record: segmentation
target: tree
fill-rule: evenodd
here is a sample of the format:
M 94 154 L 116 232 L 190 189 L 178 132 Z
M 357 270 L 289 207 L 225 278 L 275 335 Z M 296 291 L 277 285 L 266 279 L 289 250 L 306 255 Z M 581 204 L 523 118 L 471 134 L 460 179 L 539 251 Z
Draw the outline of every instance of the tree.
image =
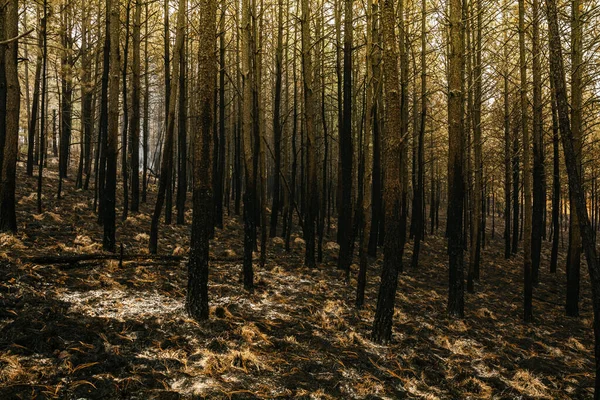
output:
M 473 205 L 474 211 L 472 229 L 472 238 L 467 281 L 467 289 L 470 293 L 474 293 L 474 280 L 478 279 L 480 266 L 484 214 L 482 208 L 484 199 L 482 195 L 483 189 L 482 134 L 481 122 L 482 94 L 482 68 L 481 64 L 482 18 L 482 13 L 481 0 L 476 1 L 477 6 L 475 18 L 477 22 L 475 32 L 476 38 L 474 46 L 474 68 L 473 72 L 474 76 L 474 105 L 472 115 L 475 183 L 474 186 Z
M 105 250 L 113 252 L 116 250 L 115 227 L 117 168 L 118 142 L 119 126 L 119 91 L 120 55 L 119 47 L 120 27 L 120 0 L 107 0 L 107 12 L 109 16 L 109 32 L 107 32 L 110 42 L 109 86 L 108 121 L 108 127 L 106 139 L 106 181 L 104 192 L 103 220 L 104 226 L 103 246 Z
M 425 234 L 424 195 L 424 177 L 425 173 L 424 148 L 425 134 L 427 118 L 427 73 L 426 50 L 426 40 L 427 8 L 426 1 L 422 0 L 421 7 L 421 105 L 419 127 L 417 153 L 417 169 L 416 186 L 414 191 L 413 208 L 413 216 L 411 224 L 414 220 L 414 246 L 412 260 L 412 268 L 418 267 L 421 242 Z
M 60 133 L 59 172 L 58 199 L 61 197 L 62 185 L 63 179 L 67 179 L 70 154 L 70 150 L 72 130 L 72 125 L 73 79 L 74 62 L 73 51 L 73 44 L 74 40 L 72 35 L 73 27 L 73 20 L 71 2 L 67 0 L 64 4 L 61 15 L 60 38 L 61 36 L 61 87 L 60 94 L 61 98 L 60 107 L 61 114 Z
M 129 117 L 128 86 L 127 81 L 129 54 L 131 5 L 132 0 L 127 0 L 126 7 L 125 34 L 125 42 L 123 52 L 122 83 L 123 122 L 122 126 L 121 143 L 121 171 L 123 194 L 122 219 L 124 222 L 127 218 L 129 209 L 129 181 L 128 158 L 129 154 L 128 149 Z
M 81 121 L 82 127 L 80 160 L 76 186 L 78 188 L 88 189 L 91 175 L 92 133 L 94 122 L 94 90 L 92 78 L 92 53 L 89 36 L 90 36 L 90 19 L 91 17 L 90 8 L 84 5 L 81 37 L 82 42 L 81 49 Z
M 6 102 L 4 118 L 0 123 L 3 127 L 3 131 L 0 135 L 0 163 L 1 167 L 0 172 L 1 179 L 0 184 L 0 232 L 16 232 L 17 228 L 15 205 L 16 173 L 19 127 L 20 95 L 20 90 L 17 66 L 18 48 L 18 31 L 19 11 L 18 0 L 8 0 L 0 16 L 0 36 L 5 43 L 0 46 L 0 50 L 3 54 L 0 58 L 1 67 L 0 72 L 0 79 L 5 85 L 5 90 L 0 90 L 0 96 L 5 96 Z
M 163 205 L 168 197 L 168 189 L 171 185 L 172 178 L 173 162 L 174 137 L 175 123 L 176 99 L 178 95 L 181 53 L 184 51 L 185 7 L 185 0 L 179 0 L 179 5 L 184 7 L 178 8 L 176 34 L 173 61 L 170 68 L 172 68 L 169 88 L 168 103 L 167 126 L 162 159 L 161 163 L 158 193 L 154 211 L 151 223 L 151 228 L 149 250 L 151 254 L 156 254 L 158 250 L 158 227 Z M 166 212 L 168 213 L 169 209 L 169 205 L 167 201 Z
M 352 62 L 353 40 L 353 0 L 345 0 L 344 27 L 343 70 L 343 107 L 342 126 L 340 132 L 339 139 L 341 163 L 341 197 L 340 202 L 338 224 L 340 243 L 340 248 L 338 262 L 338 268 L 343 269 L 348 276 L 352 260 L 353 237 L 352 226 L 352 168 L 353 160 L 352 127 L 352 100 L 353 96 L 352 87 L 352 73 L 353 67 Z
M 550 66 L 551 74 L 557 106 L 557 112 L 559 119 L 559 127 L 569 181 L 569 187 L 575 206 L 584 251 L 587 261 L 591 284 L 594 319 L 595 354 L 596 366 L 595 391 L 594 399 L 600 399 L 600 265 L 595 245 L 594 236 L 587 210 L 580 171 L 580 164 L 577 158 L 576 142 L 571 129 L 571 122 L 569 116 L 569 104 L 567 99 L 565 77 L 561 43 L 558 23 L 557 8 L 555 0 L 546 0 L 547 16 L 548 20 L 550 51 Z
M 193 214 L 190 255 L 188 266 L 188 290 L 186 300 L 186 308 L 191 317 L 199 321 L 207 319 L 209 315 L 208 298 L 209 241 L 211 232 L 213 203 L 212 195 L 211 154 L 212 143 L 211 143 L 213 123 L 213 99 L 216 64 L 213 48 L 207 44 L 215 42 L 216 22 L 216 2 L 211 0 L 201 0 L 199 12 L 200 17 L 199 32 L 199 42 L 207 45 L 200 46 L 198 65 L 199 90 L 197 94 L 200 107 L 198 135 L 194 138 L 193 163 Z M 186 0 L 179 0 L 180 15 L 184 14 Z
M 242 0 L 242 20 L 241 24 L 242 36 L 242 58 L 243 100 L 242 122 L 244 162 L 245 170 L 245 190 L 243 198 L 244 202 L 244 254 L 243 277 L 245 290 L 253 291 L 254 285 L 252 257 L 256 241 L 256 219 L 257 175 L 257 167 L 258 157 L 253 156 L 257 151 L 258 142 L 253 139 L 255 129 L 253 115 L 255 75 L 252 67 L 253 61 L 253 34 L 251 17 L 250 0 Z M 258 118 L 255 113 L 254 119 Z
M 148 1 L 145 4 L 145 24 L 144 53 L 145 57 L 144 70 L 144 88 L 143 111 L 143 138 L 142 140 L 143 156 L 142 187 L 142 197 L 141 199 L 142 203 L 146 203 L 147 199 L 147 179 L 149 151 L 149 94 L 150 90 L 149 79 L 149 63 L 148 59 L 149 55 L 148 46 L 150 32 L 149 31 L 149 16 Z
M 450 0 L 449 7 L 449 25 L 448 70 L 448 126 L 449 140 L 448 163 L 448 209 L 447 224 L 449 267 L 449 287 L 448 310 L 449 314 L 460 318 L 464 317 L 464 271 L 463 236 L 462 232 L 463 220 L 464 188 L 463 159 L 464 134 L 462 121 L 463 107 L 462 75 L 463 57 L 463 41 L 462 32 L 463 28 L 461 0 Z
M 283 16 L 283 0 L 278 0 L 278 7 L 277 41 L 275 59 L 275 88 L 274 101 L 273 124 L 274 157 L 273 192 L 273 196 L 270 225 L 270 236 L 273 237 L 277 236 L 277 224 L 280 207 L 281 198 L 280 177 L 282 172 L 281 165 L 282 139 L 281 107 L 282 87 L 283 49 L 283 29 L 284 25 Z
M 524 303 L 523 318 L 525 322 L 529 322 L 533 319 L 532 302 L 533 291 L 532 258 L 532 211 L 530 153 L 530 139 L 528 121 L 527 75 L 525 40 L 525 0 L 519 0 L 519 47 L 520 81 L 520 117 L 522 137 L 523 171 L 524 221 L 523 246 L 524 252 L 523 261 L 524 283 Z
M 37 194 L 37 212 L 42 213 L 42 194 L 43 172 L 43 162 L 45 151 L 45 147 L 46 137 L 45 133 L 46 127 L 45 121 L 46 109 L 47 65 L 47 21 L 48 15 L 47 4 L 47 0 L 43 0 L 43 17 L 41 23 L 42 49 L 42 69 L 41 76 L 42 82 L 41 99 L 41 113 L 40 134 L 39 144 L 38 167 Z
M 503 54 L 504 67 L 503 74 L 503 108 L 504 148 L 504 199 L 505 203 L 504 212 L 504 232 L 505 254 L 505 259 L 509 259 L 511 255 L 511 182 L 512 164 L 511 141 L 510 127 L 509 84 L 509 59 L 508 46 L 505 44 Z M 503 23 L 505 26 L 508 22 L 507 11 L 507 0 L 504 0 L 503 6 L 504 10 Z M 504 28 L 503 39 L 504 43 L 508 43 L 508 29 Z
M 310 30 L 310 9 L 308 0 L 301 0 L 302 11 L 301 28 L 303 89 L 304 99 L 304 117 L 307 143 L 306 147 L 307 167 L 307 180 L 306 185 L 308 194 L 308 198 L 303 226 L 305 243 L 305 256 L 304 265 L 310 268 L 315 267 L 316 263 L 315 256 L 315 229 L 316 215 L 318 207 L 318 192 L 316 166 L 315 120 L 315 114 L 314 110 L 315 100 L 313 84 L 312 45 L 313 47 Z
M 185 43 L 179 55 L 180 60 L 179 86 L 178 129 L 178 139 L 177 143 L 178 147 L 177 186 L 176 198 L 177 214 L 177 224 L 185 224 L 185 206 L 187 191 L 187 149 L 188 145 L 187 140 L 187 112 L 188 104 L 187 81 L 188 81 L 186 56 L 187 56 Z
M 364 177 L 364 200 L 361 219 L 362 224 L 359 253 L 359 270 L 357 288 L 356 304 L 357 308 L 361 308 L 364 303 L 364 296 L 368 263 L 368 248 L 370 233 L 370 225 L 371 221 L 368 215 L 371 207 L 371 198 L 372 168 L 370 168 L 370 157 L 371 131 L 373 127 L 374 118 L 376 118 L 374 102 L 376 99 L 376 90 L 374 86 L 373 73 L 373 58 L 376 47 L 373 41 L 378 28 L 377 20 L 378 4 L 372 0 L 367 3 L 367 38 L 366 61 L 367 70 L 366 81 L 367 85 L 366 89 L 365 122 L 363 147 L 365 172 Z
M 28 128 L 28 142 L 27 165 L 27 174 L 33 177 L 33 173 L 35 161 L 35 152 L 34 154 L 36 139 L 36 133 L 38 129 L 39 105 L 41 80 L 42 58 L 43 36 L 41 30 L 41 22 L 38 31 L 38 48 L 36 60 L 36 65 L 33 97 L 29 123 Z
M 404 138 L 400 136 L 402 122 L 400 112 L 401 108 L 400 81 L 398 68 L 399 60 L 395 30 L 394 5 L 393 0 L 384 0 L 381 12 L 381 21 L 383 56 L 384 99 L 386 110 L 386 121 L 383 136 L 383 160 L 386 173 L 384 182 L 385 226 L 384 260 L 372 333 L 373 339 L 378 342 L 387 342 L 391 340 L 395 298 L 397 288 L 399 267 L 402 263 L 403 247 L 400 216 L 402 204 L 402 193 L 401 173 L 400 169 L 403 143 Z M 400 5 L 400 12 L 404 11 Z
M 221 229 L 223 226 L 223 207 L 225 166 L 226 162 L 225 157 L 226 142 L 225 127 L 226 119 L 225 115 L 226 111 L 226 102 L 225 98 L 226 84 L 226 62 L 225 58 L 226 52 L 226 26 L 225 24 L 227 5 L 225 1 L 221 0 L 220 5 L 221 12 L 220 16 L 219 27 L 219 87 L 218 132 L 214 132 L 215 143 L 214 144 L 214 158 L 213 163 L 215 166 L 214 198 L 215 206 L 215 225 Z M 178 196 L 184 197 L 183 189 L 179 189 Z M 183 177 L 180 176 L 180 182 L 183 182 Z M 185 150 L 180 148 L 181 152 Z
M 554 88 L 551 79 L 551 87 L 552 91 L 551 98 L 552 129 L 553 157 L 553 177 L 552 200 L 552 218 L 551 222 L 552 226 L 552 245 L 550 265 L 550 272 L 555 273 L 557 269 L 558 259 L 559 242 L 561 233 L 560 224 L 560 200 L 561 196 L 560 175 L 559 142 L 559 125 L 557 111 L 556 101 L 554 93 Z
M 134 18 L 133 27 L 133 45 L 132 86 L 132 92 L 131 96 L 132 102 L 132 113 L 130 127 L 129 152 L 131 161 L 130 169 L 131 171 L 131 212 L 139 212 L 140 194 L 140 185 L 139 174 L 140 161 L 139 157 L 140 127 L 141 108 L 140 110 L 141 90 L 141 81 L 140 77 L 141 71 L 141 53 L 140 49 L 141 39 L 141 24 L 142 0 L 135 0 Z
M 582 32 L 582 12 L 583 2 L 579 0 L 572 0 L 571 5 L 571 102 L 571 130 L 573 137 L 576 160 L 579 170 L 579 174 L 583 183 L 584 175 L 582 164 L 582 99 L 583 73 Z M 570 210 L 569 245 L 566 270 L 567 275 L 566 315 L 575 317 L 579 316 L 579 289 L 581 256 L 581 233 L 579 227 L 578 214 L 575 207 L 576 200 L 570 192 Z
M 539 280 L 539 271 L 542 243 L 542 238 L 544 230 L 544 217 L 546 197 L 545 179 L 543 131 L 542 79 L 541 74 L 539 31 L 539 0 L 533 0 L 532 5 L 532 22 L 533 26 L 532 37 L 532 49 L 533 55 L 532 66 L 533 88 L 533 154 L 534 158 L 533 175 L 533 200 L 532 233 L 531 241 L 532 249 L 532 276 L 533 284 L 537 284 Z

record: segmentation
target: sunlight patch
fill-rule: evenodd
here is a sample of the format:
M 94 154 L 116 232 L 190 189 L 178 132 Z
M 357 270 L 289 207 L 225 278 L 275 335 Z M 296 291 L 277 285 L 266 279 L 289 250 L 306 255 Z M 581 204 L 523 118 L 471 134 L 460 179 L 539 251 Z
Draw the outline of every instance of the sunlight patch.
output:
M 152 317 L 163 314 L 170 314 L 184 311 L 184 307 L 183 300 L 175 299 L 161 295 L 157 293 L 145 292 L 132 293 L 121 290 L 111 290 L 100 289 L 82 292 L 69 292 L 63 293 L 60 299 L 71 303 L 70 312 L 79 312 L 92 317 L 96 317 L 113 318 L 121 320 L 132 318 L 143 318 Z

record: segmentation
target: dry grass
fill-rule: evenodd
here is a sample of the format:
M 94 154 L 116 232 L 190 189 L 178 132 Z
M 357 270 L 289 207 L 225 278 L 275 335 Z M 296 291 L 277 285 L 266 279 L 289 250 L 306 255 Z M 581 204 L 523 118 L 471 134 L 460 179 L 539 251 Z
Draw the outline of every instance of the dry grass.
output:
M 534 398 L 543 399 L 550 399 L 553 397 L 548 394 L 548 389 L 539 379 L 529 372 L 524 370 L 520 370 L 515 373 L 510 381 L 511 386 L 516 389 L 520 392 L 526 395 Z
M 337 246 L 325 245 L 324 263 L 311 270 L 303 268 L 303 244 L 300 239 L 287 254 L 280 241 L 270 240 L 267 268 L 255 268 L 256 288 L 253 294 L 244 291 L 240 282 L 243 224 L 236 218 L 225 218 L 225 229 L 216 231 L 211 251 L 210 282 L 210 320 L 197 322 L 185 315 L 186 267 L 177 263 L 166 265 L 149 259 L 126 262 L 106 261 L 70 266 L 20 264 L 21 257 L 62 252 L 98 252 L 103 233 L 90 209 L 90 193 L 72 190 L 70 181 L 66 181 L 65 193 L 70 193 L 60 202 L 49 196 L 44 202 L 53 213 L 35 214 L 35 200 L 26 184 L 22 189 L 19 219 L 24 226 L 18 236 L 0 235 L 0 267 L 5 278 L 0 284 L 0 398 L 160 398 L 200 396 L 213 399 L 262 398 L 366 399 L 373 395 L 388 399 L 403 398 L 442 399 L 467 398 L 589 398 L 593 380 L 593 353 L 588 283 L 582 280 L 581 320 L 563 317 L 564 274 L 548 275 L 545 271 L 535 293 L 536 323 L 521 324 L 521 259 L 503 260 L 500 239 L 491 239 L 483 252 L 482 279 L 476 285 L 476 294 L 466 294 L 466 319 L 458 320 L 446 317 L 447 259 L 443 234 L 427 236 L 418 270 L 407 268 L 399 277 L 392 342 L 384 346 L 371 342 L 370 336 L 380 276 L 381 258 L 370 260 L 364 309 L 355 310 L 356 264 L 353 268 L 349 285 L 336 267 Z M 154 194 L 151 190 L 148 204 L 117 227 L 118 239 L 128 254 L 146 254 Z M 160 226 L 160 254 L 187 254 L 190 226 Z M 50 170 L 45 191 L 50 194 L 57 175 Z M 293 231 L 292 239 L 298 238 L 299 230 Z

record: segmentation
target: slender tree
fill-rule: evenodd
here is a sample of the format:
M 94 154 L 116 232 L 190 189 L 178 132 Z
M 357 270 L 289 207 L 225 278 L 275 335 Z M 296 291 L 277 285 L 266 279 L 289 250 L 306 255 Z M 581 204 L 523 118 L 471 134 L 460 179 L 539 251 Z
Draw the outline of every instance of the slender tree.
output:
M 41 20 L 38 29 L 38 47 L 36 61 L 36 66 L 34 82 L 34 87 L 32 103 L 28 128 L 28 142 L 27 165 L 27 174 L 32 177 L 34 168 L 36 154 L 35 153 L 36 133 L 38 129 L 40 90 L 41 82 L 42 60 L 43 35 L 41 31 Z
M 149 62 L 148 58 L 149 56 L 148 45 L 150 33 L 149 28 L 149 12 L 148 1 L 145 4 L 145 24 L 144 53 L 145 57 L 144 68 L 144 87 L 143 110 L 143 138 L 142 140 L 143 156 L 142 187 L 142 203 L 146 203 L 147 199 L 147 175 L 149 164 L 148 165 L 149 153 L 149 99 L 150 95 L 149 72 Z
M 131 212 L 139 212 L 140 194 L 140 156 L 139 152 L 140 148 L 140 121 L 141 111 L 140 107 L 141 91 L 141 53 L 140 49 L 141 39 L 141 24 L 142 4 L 141 0 L 135 0 L 133 28 L 132 81 L 132 91 L 131 95 L 132 105 L 132 111 L 130 127 L 129 150 L 131 177 Z
M 596 367 L 595 390 L 594 399 L 600 399 L 600 266 L 594 240 L 594 235 L 588 215 L 579 164 L 569 116 L 569 105 L 567 97 L 564 68 L 558 21 L 558 14 L 555 0 L 546 0 L 549 33 L 550 51 L 550 62 L 551 78 L 553 83 L 557 106 L 557 112 L 559 119 L 560 132 L 569 181 L 569 187 L 575 203 L 584 252 L 586 257 L 591 284 L 594 319 L 595 355 Z
M 530 150 L 530 138 L 528 120 L 528 109 L 527 86 L 528 88 L 525 40 L 525 0 L 519 0 L 519 47 L 520 81 L 520 113 L 521 129 L 523 140 L 522 144 L 523 164 L 523 186 L 524 208 L 523 245 L 524 251 L 523 262 L 524 284 L 524 310 L 523 318 L 525 322 L 530 322 L 533 318 L 532 302 L 533 290 L 532 257 L 532 207 L 531 184 Z
M 384 182 L 385 226 L 384 261 L 372 333 L 373 339 L 378 342 L 388 342 L 392 336 L 392 326 L 399 268 L 402 262 L 403 247 L 400 217 L 402 202 L 401 193 L 402 189 L 400 165 L 402 154 L 403 139 L 400 135 L 402 122 L 400 111 L 401 107 L 400 82 L 398 67 L 399 60 L 395 30 L 394 0 L 384 0 L 381 12 L 381 21 L 383 56 L 383 73 L 385 92 L 386 121 L 383 136 L 383 159 L 386 173 Z
M 482 195 L 483 191 L 483 176 L 482 143 L 481 113 L 482 103 L 482 76 L 481 55 L 482 15 L 481 0 L 477 0 L 474 19 L 477 26 L 473 29 L 475 38 L 473 59 L 474 63 L 473 73 L 474 83 L 473 108 L 472 117 L 474 161 L 474 170 L 473 209 L 472 238 L 470 250 L 469 264 L 467 280 L 467 290 L 472 293 L 474 290 L 474 280 L 478 279 L 480 265 L 483 229 L 483 222 L 484 214 L 482 208 L 484 199 Z
M 92 57 L 93 51 L 88 36 L 90 36 L 89 30 L 91 16 L 90 9 L 83 1 L 83 16 L 81 37 L 82 42 L 81 51 L 81 83 L 81 122 L 82 126 L 80 164 L 77 180 L 77 188 L 89 189 L 89 182 L 91 175 L 92 135 L 94 123 L 93 113 L 94 105 L 94 86 L 92 80 Z
M 560 175 L 559 142 L 559 126 L 556 102 L 553 84 L 551 84 L 552 93 L 551 98 L 552 129 L 553 157 L 553 177 L 552 200 L 552 245 L 550 265 L 550 273 L 556 273 L 558 261 L 558 257 L 559 243 L 561 235 L 560 224 L 560 200 L 561 196 Z
M 180 0 L 179 5 L 184 7 L 178 9 L 177 20 L 176 35 L 173 61 L 170 65 L 172 69 L 171 73 L 169 92 L 168 98 L 170 99 L 167 120 L 167 126 L 162 159 L 161 163 L 158 193 L 155 207 L 151 223 L 151 228 L 149 250 L 151 254 L 156 254 L 158 250 L 158 233 L 159 221 L 163 206 L 168 196 L 168 189 L 171 185 L 173 164 L 174 137 L 176 102 L 179 87 L 180 61 L 181 59 L 180 54 L 184 51 L 185 21 L 186 20 L 185 9 L 186 4 L 185 0 Z M 167 203 L 166 210 L 167 213 L 169 207 Z
M 582 14 L 583 2 L 579 0 L 571 0 L 571 97 L 570 101 L 571 107 L 571 131 L 573 136 L 576 159 L 579 170 L 579 175 L 583 182 L 584 174 L 582 166 L 582 136 L 583 132 L 582 109 L 583 61 L 582 44 Z M 570 192 L 570 206 L 569 245 L 566 270 L 567 276 L 566 315 L 575 317 L 579 316 L 581 245 L 581 235 L 579 228 L 578 214 L 576 210 L 576 200 Z
M 242 63 L 243 91 L 243 113 L 242 122 L 245 179 L 244 196 L 244 254 L 243 277 L 245 290 L 253 291 L 254 285 L 252 257 L 256 241 L 256 225 L 257 167 L 257 158 L 253 156 L 255 152 L 254 147 L 258 145 L 253 139 L 254 126 L 253 121 L 253 105 L 254 71 L 252 67 L 253 56 L 252 45 L 252 34 L 251 7 L 250 0 L 242 0 L 242 19 L 241 23 L 242 37 Z
M 199 91 L 197 95 L 200 107 L 198 135 L 194 137 L 193 164 L 193 219 L 192 223 L 190 256 L 188 264 L 188 288 L 186 302 L 186 308 L 190 316 L 199 321 L 209 318 L 208 296 L 209 244 L 213 204 L 211 175 L 210 170 L 211 164 L 213 103 L 214 84 L 217 65 L 212 46 L 207 44 L 215 42 L 216 22 L 216 2 L 211 0 L 201 0 L 199 6 L 200 23 L 199 28 L 199 42 L 207 45 L 200 46 L 198 64 Z M 179 14 L 184 14 L 186 0 L 179 0 Z
M 187 67 L 186 56 L 187 58 L 186 44 L 184 44 L 179 55 L 180 61 L 179 66 L 180 68 L 178 86 L 179 84 L 179 96 L 178 119 L 177 127 L 178 129 L 178 138 L 177 143 L 178 147 L 177 184 L 176 200 L 177 214 L 176 220 L 177 224 L 185 224 L 185 206 L 187 191 L 187 146 L 188 148 L 187 137 L 188 102 L 187 83 L 188 79 L 187 72 Z
M 39 147 L 38 164 L 37 201 L 37 212 L 42 214 L 42 194 L 43 172 L 43 162 L 45 151 L 46 133 L 45 135 L 46 127 L 45 121 L 46 113 L 46 99 L 47 77 L 47 27 L 48 9 L 47 0 L 43 0 L 43 16 L 41 22 L 41 28 L 40 32 L 42 37 L 42 68 L 41 77 L 42 81 L 41 98 L 41 114 Z
M 106 139 L 106 181 L 104 191 L 103 221 L 104 227 L 103 246 L 105 250 L 113 252 L 116 250 L 116 241 L 115 236 L 116 230 L 115 225 L 117 170 L 118 141 L 119 127 L 119 92 L 120 54 L 119 48 L 120 24 L 120 0 L 107 0 L 107 8 L 110 20 L 109 23 L 110 28 L 108 33 L 110 42 L 110 52 L 109 83 L 108 87 L 110 96 L 108 106 L 108 127 Z
M 62 6 L 60 31 L 61 45 L 61 55 L 60 59 L 61 67 L 60 73 L 61 77 L 60 104 L 60 139 L 59 162 L 59 171 L 58 198 L 61 198 L 62 185 L 63 179 L 67 179 L 70 155 L 70 151 L 72 130 L 72 123 L 73 93 L 74 89 L 73 80 L 73 72 L 75 64 L 73 54 L 73 25 L 72 6 L 70 1 L 66 1 Z M 53 139 L 53 144 L 57 142 Z
M 543 149 L 544 145 L 543 140 L 543 115 L 542 92 L 542 84 L 540 54 L 539 11 L 539 0 L 533 0 L 532 5 L 532 44 L 533 60 L 532 65 L 533 87 L 533 159 L 533 205 L 532 228 L 532 276 L 533 284 L 537 284 L 539 280 L 539 271 L 541 252 L 542 238 L 544 230 L 544 220 L 546 197 L 544 155 Z
M 9 0 L 3 8 L 4 15 L 0 16 L 0 27 L 5 44 L 0 45 L 0 52 L 4 53 L 0 62 L 4 67 L 4 71 L 0 71 L 5 76 L 0 78 L 6 86 L 4 91 L 0 89 L 0 96 L 6 96 L 6 107 L 4 115 L 5 120 L 0 120 L 0 125 L 3 125 L 0 147 L 2 151 L 0 155 L 1 167 L 0 173 L 1 177 L 0 186 L 0 232 L 17 232 L 17 226 L 15 204 L 16 176 L 16 169 L 18 146 L 20 99 L 20 90 L 17 65 L 18 51 L 18 21 L 19 9 L 18 0 Z
M 281 198 L 280 177 L 282 170 L 281 162 L 282 144 L 281 102 L 282 94 L 282 80 L 283 58 L 283 31 L 284 27 L 283 12 L 284 5 L 283 0 L 278 0 L 278 12 L 277 41 L 275 53 L 275 90 L 274 99 L 273 122 L 274 161 L 273 188 L 273 197 L 270 224 L 270 236 L 273 237 L 277 236 L 277 225 L 280 207 Z
M 503 105 L 504 117 L 503 121 L 504 135 L 504 199 L 505 203 L 504 212 L 504 220 L 505 224 L 504 229 L 505 259 L 509 259 L 511 255 L 511 184 L 512 162 L 510 126 L 509 83 L 509 57 L 508 46 L 506 45 L 503 48 L 503 60 L 504 64 L 503 77 Z M 507 0 L 504 0 L 503 7 L 504 11 L 503 22 L 504 25 L 508 24 L 507 9 Z M 507 45 L 508 39 L 508 28 L 504 26 L 503 41 Z
M 463 218 L 464 190 L 463 158 L 464 134 L 462 121 L 463 109 L 463 80 L 462 76 L 463 64 L 463 40 L 462 33 L 463 29 L 461 0 L 450 0 L 449 7 L 449 20 L 448 89 L 448 121 L 449 143 L 448 180 L 448 210 L 447 223 L 449 266 L 449 287 L 448 310 L 449 314 L 460 318 L 464 317 L 464 271 L 463 236 L 462 232 Z
M 352 81 L 352 75 L 353 67 L 352 63 L 353 41 L 353 0 L 345 0 L 344 23 L 343 71 L 343 108 L 342 125 L 339 137 L 341 164 L 341 194 L 338 223 L 340 246 L 338 262 L 338 268 L 343 269 L 348 276 L 352 260 L 352 243 L 353 239 L 352 220 L 352 166 L 353 162 L 352 103 L 353 94 Z
M 364 296 L 368 263 L 368 247 L 370 232 L 370 222 L 369 213 L 371 206 L 370 202 L 371 198 L 372 170 L 370 161 L 371 155 L 369 148 L 371 143 L 371 133 L 373 124 L 375 91 L 373 85 L 373 54 L 375 50 L 375 46 L 373 40 L 377 27 L 374 17 L 378 11 L 377 3 L 373 0 L 369 0 L 367 4 L 367 38 L 366 61 L 367 74 L 366 77 L 366 93 L 364 139 L 362 145 L 364 149 L 364 164 L 365 168 L 364 181 L 364 198 L 361 221 L 362 221 L 359 254 L 360 259 L 359 264 L 359 270 L 357 288 L 356 304 L 357 308 L 361 308 L 364 303 Z
M 426 225 L 424 211 L 424 177 L 425 173 L 424 148 L 425 134 L 427 118 L 427 75 L 426 46 L 427 5 L 425 0 L 422 0 L 421 5 L 421 108 L 419 126 L 417 154 L 417 168 L 416 187 L 414 191 L 413 208 L 413 221 L 417 221 L 414 227 L 414 245 L 412 259 L 412 267 L 415 268 L 419 265 L 419 256 L 421 244 L 424 234 Z
M 302 66 L 303 83 L 304 105 L 304 121 L 307 141 L 306 146 L 307 170 L 307 179 L 306 186 L 308 190 L 308 198 L 303 226 L 305 243 L 305 257 L 304 264 L 310 268 L 315 267 L 316 263 L 315 256 L 315 225 L 318 206 L 318 192 L 316 166 L 315 119 L 315 114 L 314 110 L 315 100 L 313 82 L 312 49 L 313 44 L 311 39 L 310 26 L 311 11 L 308 0 L 301 0 L 302 14 L 301 24 Z

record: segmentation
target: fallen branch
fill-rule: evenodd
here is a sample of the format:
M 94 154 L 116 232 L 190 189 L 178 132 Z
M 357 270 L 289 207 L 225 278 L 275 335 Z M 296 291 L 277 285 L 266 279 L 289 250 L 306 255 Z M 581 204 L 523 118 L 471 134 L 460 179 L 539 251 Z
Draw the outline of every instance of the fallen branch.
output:
M 66 254 L 62 255 L 57 255 L 37 256 L 22 258 L 23 262 L 43 265 L 48 264 L 75 264 L 88 261 L 114 260 L 125 261 L 148 260 L 159 262 L 180 262 L 185 260 L 188 256 L 178 255 L 162 255 L 140 254 L 131 254 L 127 255 L 117 254 Z M 226 258 L 222 259 L 216 258 L 211 258 L 209 262 L 239 262 L 243 261 L 243 258 Z
M 38 264 L 72 264 L 86 261 L 103 260 L 116 260 L 127 261 L 149 259 L 163 261 L 182 261 L 185 257 L 178 255 L 161 255 L 139 254 L 122 255 L 120 254 L 66 254 L 62 255 L 52 255 L 28 257 L 21 260 L 23 261 Z

